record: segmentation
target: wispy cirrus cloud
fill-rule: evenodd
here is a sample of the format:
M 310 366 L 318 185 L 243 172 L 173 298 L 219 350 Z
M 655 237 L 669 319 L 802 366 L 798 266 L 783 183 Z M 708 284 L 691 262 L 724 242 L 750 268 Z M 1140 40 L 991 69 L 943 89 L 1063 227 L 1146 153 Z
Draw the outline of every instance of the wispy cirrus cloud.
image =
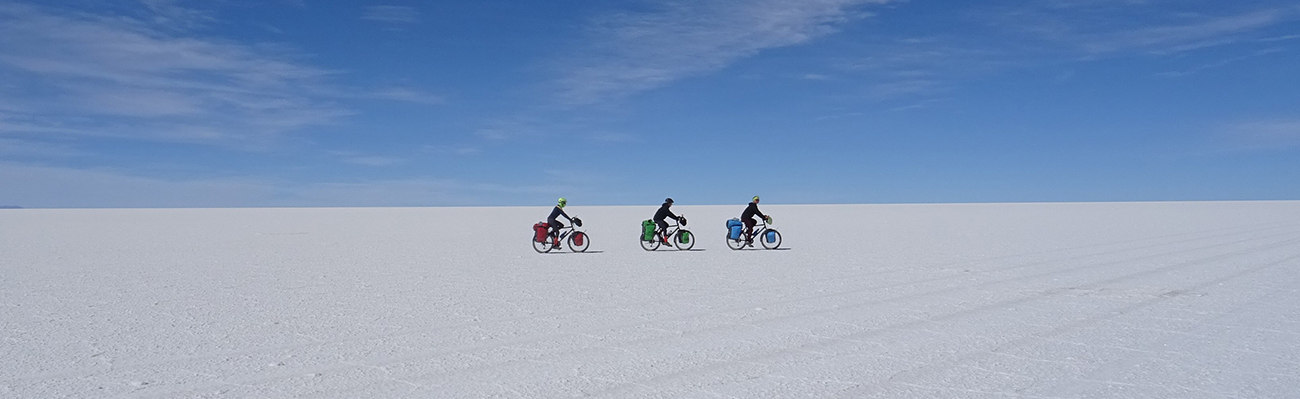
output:
M 446 103 L 446 99 L 442 96 L 426 92 L 415 88 L 394 86 L 375 90 L 370 93 L 367 97 L 374 99 L 407 102 L 418 104 L 431 105 L 441 105 Z
M 255 206 L 419 206 L 442 205 L 506 205 L 518 195 L 549 196 L 557 192 L 572 192 L 587 183 L 573 184 L 562 182 L 523 185 L 469 181 L 451 178 L 389 179 L 342 182 L 308 182 L 268 178 L 235 177 L 177 178 L 162 178 L 132 173 L 110 168 L 91 169 L 44 166 L 0 161 L 0 187 L 20 187 L 24 189 L 0 191 L 0 204 L 39 208 L 46 207 L 232 207 Z
M 473 136 L 493 142 L 502 142 L 527 138 L 534 138 L 545 135 L 547 131 L 552 132 L 565 130 L 564 128 L 537 116 L 515 116 L 486 121 L 485 126 L 474 131 Z
M 330 154 L 345 163 L 357 165 L 376 167 L 382 167 L 391 166 L 407 162 L 407 159 L 397 157 L 380 155 L 366 154 L 353 151 L 331 151 Z
M 85 155 L 85 153 L 65 143 L 50 141 L 23 139 L 13 139 L 0 137 L 0 159 L 19 159 L 26 158 L 49 159 L 60 159 L 77 157 Z
M 1132 53 L 1163 55 L 1176 54 L 1206 48 L 1256 41 L 1268 35 L 1268 29 L 1300 19 L 1300 6 L 1255 6 L 1251 4 L 1196 1 L 1178 2 L 1106 0 L 1084 0 L 1034 3 L 977 13 L 986 24 L 1002 29 L 1009 28 L 1014 37 L 1017 33 L 1024 38 L 1048 43 L 1054 48 L 1074 52 L 1087 58 Z
M 1237 123 L 1224 130 L 1232 148 L 1240 150 L 1281 150 L 1300 149 L 1300 119 L 1273 119 Z
M 470 156 L 479 154 L 483 151 L 479 147 L 463 145 L 456 146 L 450 145 L 427 145 L 422 147 L 420 151 L 425 154 L 440 156 L 456 155 L 457 156 Z
M 419 22 L 420 12 L 414 8 L 407 6 L 379 5 L 365 7 L 362 17 L 363 20 L 382 23 L 394 27 L 413 24 Z
M 1252 32 L 1296 18 L 1296 10 L 1285 8 L 1273 8 L 1228 15 L 1206 16 L 1171 22 L 1163 25 L 1137 28 L 1132 30 L 1083 34 L 1081 43 L 1085 51 L 1091 54 L 1098 54 L 1125 51 L 1144 51 L 1156 53 L 1176 53 L 1203 48 L 1235 43 L 1250 38 L 1242 34 Z
M 216 19 L 210 12 L 184 7 L 177 4 L 177 0 L 139 0 L 140 4 L 150 11 L 149 18 L 152 23 L 161 26 L 172 26 L 182 28 L 188 28 L 213 23 Z
M 80 134 L 135 139 L 239 145 L 311 126 L 330 123 L 351 112 L 337 104 L 326 81 L 334 72 L 307 65 L 288 56 L 289 49 L 268 45 L 244 45 L 218 39 L 205 38 L 148 20 L 112 15 L 55 13 L 44 8 L 17 4 L 0 5 L 0 75 L 20 78 L 0 95 L 0 102 L 8 112 L 26 119 L 26 124 L 3 126 L 0 134 L 36 134 L 53 130 Z M 155 4 L 171 8 L 169 1 Z
M 589 29 L 592 44 L 567 59 L 560 68 L 566 72 L 560 80 L 560 97 L 569 104 L 588 104 L 660 87 L 684 78 L 721 69 L 739 60 L 769 49 L 801 44 L 833 32 L 843 23 L 870 16 L 863 6 L 887 4 L 892 0 L 824 0 L 806 1 L 764 0 L 752 1 L 730 0 L 704 0 L 700 1 L 677 1 L 658 4 L 651 11 L 630 11 L 601 17 L 593 20 Z
M 952 89 L 956 82 L 972 77 L 995 72 L 1016 66 L 1016 55 L 1003 48 L 987 47 L 969 38 L 937 37 L 916 37 L 886 38 L 870 41 L 863 40 L 852 47 L 854 51 L 829 63 L 828 68 L 835 72 L 828 80 L 839 81 L 851 80 L 861 87 L 856 93 L 857 97 L 884 103 L 904 102 L 909 105 L 894 108 L 899 110 L 921 108 L 918 104 L 933 104 L 936 99 Z
M 946 91 L 973 77 L 1048 65 L 1060 65 L 1106 58 L 1138 55 L 1171 57 L 1210 47 L 1235 46 L 1231 55 L 1187 60 L 1198 63 L 1161 75 L 1168 77 L 1186 76 L 1205 70 L 1276 53 L 1279 45 L 1293 35 L 1277 34 L 1277 27 L 1300 20 L 1300 7 L 1288 6 L 1229 5 L 1204 1 L 1173 2 L 1156 0 L 1060 0 L 1048 2 L 1030 2 L 1002 7 L 976 7 L 959 12 L 965 16 L 956 21 L 955 34 L 942 29 L 927 36 L 899 38 L 888 36 L 861 39 L 844 59 L 831 65 L 831 69 L 866 85 L 860 96 L 879 101 L 924 99 L 921 104 L 932 103 Z M 1214 3 L 1218 7 L 1205 7 L 1206 3 Z
M 1254 51 L 1244 55 L 1224 59 L 1204 64 L 1194 66 L 1184 69 L 1176 71 L 1172 71 L 1158 74 L 1160 76 L 1172 78 L 1178 78 L 1190 76 L 1208 70 L 1216 69 L 1254 59 L 1284 52 L 1281 48 L 1266 48 L 1265 49 Z

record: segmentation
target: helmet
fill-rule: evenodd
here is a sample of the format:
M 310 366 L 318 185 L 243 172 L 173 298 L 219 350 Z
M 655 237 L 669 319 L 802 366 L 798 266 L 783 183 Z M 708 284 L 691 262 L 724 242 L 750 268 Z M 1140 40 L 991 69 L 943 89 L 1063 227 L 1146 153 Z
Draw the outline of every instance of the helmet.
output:
M 567 199 L 563 197 L 561 197 L 558 199 L 557 206 L 558 206 L 562 208 L 566 206 L 567 202 Z
M 760 197 L 756 195 L 752 199 L 753 202 L 758 202 L 760 199 Z
M 665 199 L 665 203 L 671 204 L 674 203 L 673 199 L 669 197 Z

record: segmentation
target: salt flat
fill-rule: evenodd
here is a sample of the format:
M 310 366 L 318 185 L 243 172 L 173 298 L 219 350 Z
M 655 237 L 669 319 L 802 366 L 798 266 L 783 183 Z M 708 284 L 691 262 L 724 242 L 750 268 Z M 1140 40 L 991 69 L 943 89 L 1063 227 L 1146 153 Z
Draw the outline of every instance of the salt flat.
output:
M 694 251 L 643 251 L 636 242 L 640 222 L 658 207 L 584 207 L 575 201 L 567 210 L 584 219 L 593 243 L 588 253 L 535 253 L 526 240 L 548 208 L 401 208 L 0 210 L 0 398 L 88 397 L 737 397 L 1067 397 L 1294 397 L 1300 390 L 1300 202 L 1242 202 L 763 206 L 785 236 L 782 250 L 730 250 L 723 244 L 724 220 L 738 215 L 744 206 L 674 206 L 689 218 L 699 241 Z

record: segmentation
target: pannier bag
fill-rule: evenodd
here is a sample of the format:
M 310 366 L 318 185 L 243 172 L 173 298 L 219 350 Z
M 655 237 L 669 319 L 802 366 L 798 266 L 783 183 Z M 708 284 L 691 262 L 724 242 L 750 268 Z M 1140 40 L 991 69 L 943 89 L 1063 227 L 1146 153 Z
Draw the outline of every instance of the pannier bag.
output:
M 653 241 L 656 227 L 656 223 L 652 220 L 644 220 L 642 223 L 642 240 L 647 241 Z
M 533 226 L 535 233 L 535 242 L 544 242 L 548 236 L 549 230 L 549 224 L 545 222 L 539 222 Z
M 686 244 L 690 242 L 690 232 L 686 231 L 682 231 L 680 234 L 680 242 L 684 244 Z
M 728 238 L 734 240 L 738 240 L 743 230 L 743 224 L 738 218 L 734 218 L 727 221 L 727 226 L 729 233 Z
M 774 231 L 767 231 L 765 235 L 768 243 L 774 243 L 776 240 L 776 234 L 778 234 Z
M 586 235 L 580 232 L 576 232 L 573 237 L 574 245 L 577 246 L 582 246 L 584 241 L 585 236 Z

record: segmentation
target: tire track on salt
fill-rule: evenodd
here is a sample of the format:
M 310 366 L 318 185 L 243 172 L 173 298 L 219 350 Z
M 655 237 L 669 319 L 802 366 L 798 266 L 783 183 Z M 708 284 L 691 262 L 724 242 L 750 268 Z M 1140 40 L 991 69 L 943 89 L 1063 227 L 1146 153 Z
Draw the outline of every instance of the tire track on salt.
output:
M 705 366 L 688 369 L 646 380 L 635 381 L 637 386 L 658 386 L 654 383 L 684 376 L 694 375 L 739 363 L 759 364 L 761 360 L 804 351 L 808 348 L 819 348 L 849 342 L 856 344 L 869 343 L 858 339 L 876 335 L 895 330 L 914 328 L 938 321 L 943 321 L 968 316 L 972 314 L 1018 305 L 1053 296 L 1054 292 L 1045 292 L 1009 300 L 999 301 L 974 308 L 966 309 L 927 319 L 889 325 L 881 328 L 823 339 L 810 343 L 759 355 L 721 361 Z M 1280 248 L 1296 242 L 1300 242 L 1300 237 L 1267 245 L 1262 247 L 1224 253 L 1168 266 L 1111 278 L 1092 283 L 1093 286 L 1122 281 L 1157 273 L 1162 273 L 1190 266 L 1198 265 L 1243 254 L 1254 253 L 1260 250 Z M 1209 286 L 1240 275 L 1273 267 L 1298 258 L 1299 256 L 1293 256 L 1215 280 L 1197 287 Z M 865 303 L 855 307 L 880 305 L 906 298 L 901 297 Z M 1127 311 L 1151 305 L 1170 298 L 1157 297 Z M 1020 278 L 986 283 L 980 286 L 996 285 Z M 809 314 L 800 314 L 787 317 L 761 320 L 766 321 L 805 316 Z M 701 333 L 719 328 L 711 328 L 692 332 Z M 924 294 L 911 296 L 929 296 Z M 835 310 L 847 309 L 842 307 Z

